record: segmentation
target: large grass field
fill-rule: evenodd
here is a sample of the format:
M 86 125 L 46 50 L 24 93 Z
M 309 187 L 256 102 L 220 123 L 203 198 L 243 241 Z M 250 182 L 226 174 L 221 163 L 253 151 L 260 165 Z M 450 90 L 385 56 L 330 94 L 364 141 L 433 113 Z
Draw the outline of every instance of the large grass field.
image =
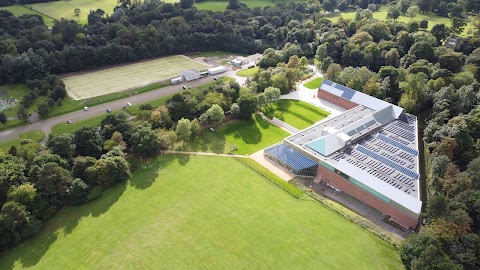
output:
M 9 141 L 1 143 L 0 144 L 0 150 L 7 152 L 11 147 L 15 145 L 16 146 L 20 145 L 20 142 L 25 139 L 30 139 L 36 142 L 40 142 L 44 140 L 45 139 L 45 135 L 42 131 L 36 130 L 35 131 L 31 131 L 23 133 L 19 135 L 19 138 Z
M 450 27 L 451 25 L 450 18 L 441 17 L 431 12 L 427 13 L 421 13 L 417 14 L 414 18 L 409 18 L 411 17 L 401 15 L 397 20 L 398 22 L 408 23 L 412 21 L 416 21 L 419 22 L 423 20 L 427 20 L 429 22 L 428 27 L 429 31 L 434 25 L 439 24 L 444 24 Z M 387 21 L 388 5 L 382 5 L 379 10 L 373 13 L 373 18 L 380 21 Z M 345 19 L 349 19 L 354 20 L 356 11 L 352 11 L 350 12 L 344 12 L 336 14 L 332 16 L 326 17 L 335 23 L 339 18 L 342 17 Z M 473 29 L 473 25 L 471 21 L 467 20 L 467 25 L 464 31 L 460 36 L 466 36 L 469 31 L 469 29 Z
M 0 7 L 0 10 L 6 10 L 12 12 L 14 15 L 18 17 L 22 15 L 29 14 L 36 15 L 40 15 L 43 19 L 46 25 L 48 26 L 52 26 L 54 21 L 54 19 L 53 18 L 40 13 L 34 10 L 27 8 L 23 6 L 9 6 L 5 7 Z M 73 15 L 73 11 L 72 9 L 72 13 Z
M 226 10 L 226 8 L 228 5 L 228 0 L 210 0 L 212 1 L 207 1 L 195 3 L 195 6 L 200 10 L 205 10 L 218 11 L 222 12 Z M 274 6 L 278 3 L 282 3 L 285 4 L 293 2 L 300 2 L 303 0 L 239 0 L 239 2 L 246 4 L 248 8 L 261 7 Z
M 266 106 L 262 109 L 265 115 L 271 119 L 275 117 L 281 120 L 298 129 L 304 129 L 321 120 L 328 116 L 330 114 L 328 112 L 310 104 L 302 101 L 296 100 L 286 99 L 282 99 L 277 101 L 270 106 Z
M 63 79 L 67 89 L 72 98 L 77 100 L 118 92 L 165 80 L 172 77 L 179 76 L 182 71 L 193 68 L 200 69 L 205 69 L 208 67 L 183 56 L 177 55 L 132 64 L 115 67 L 73 76 L 67 77 Z
M 95 201 L 78 207 L 67 207 L 47 222 L 45 228 L 35 237 L 26 241 L 0 258 L 0 269 L 129 269 L 403 269 L 397 250 L 382 240 L 319 203 L 309 199 L 297 199 L 273 184 L 243 164 L 231 158 L 181 155 L 166 155 L 153 161 L 135 173 L 128 182 L 111 188 Z

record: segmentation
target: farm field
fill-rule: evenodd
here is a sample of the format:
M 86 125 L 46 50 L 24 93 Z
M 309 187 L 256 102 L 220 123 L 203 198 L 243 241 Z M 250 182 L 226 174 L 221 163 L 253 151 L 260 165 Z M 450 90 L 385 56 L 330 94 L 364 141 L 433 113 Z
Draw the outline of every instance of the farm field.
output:
M 40 15 L 43 19 L 46 25 L 48 26 L 52 26 L 54 22 L 53 18 L 40 13 L 34 10 L 27 8 L 23 6 L 8 6 L 6 7 L 0 7 L 0 10 L 6 10 L 12 12 L 14 15 L 18 17 L 22 15 L 29 14 L 36 15 Z M 73 11 L 72 9 L 72 13 L 73 15 Z
M 36 142 L 40 142 L 44 140 L 45 139 L 45 135 L 42 131 L 36 130 L 34 131 L 30 131 L 19 135 L 19 138 L 9 141 L 2 143 L 0 143 L 0 150 L 6 152 L 14 145 L 16 146 L 20 145 L 20 142 L 25 139 L 30 139 Z
M 281 120 L 298 129 L 302 129 L 306 128 L 319 121 L 323 119 L 329 115 L 329 113 L 317 107 L 302 101 L 297 100 L 285 99 L 278 100 L 270 106 L 263 107 L 264 114 L 271 119 L 275 117 Z
M 302 85 L 305 87 L 309 89 L 315 90 L 319 88 L 323 81 L 323 78 L 316 78 L 314 79 L 309 81 Z
M 149 269 L 153 268 L 176 269 L 198 268 L 205 269 L 403 269 L 398 251 L 382 240 L 319 203 L 309 199 L 297 199 L 233 158 L 179 155 L 164 155 L 135 172 L 127 183 L 120 184 L 108 190 L 99 199 L 78 207 L 67 207 L 49 221 L 38 235 L 26 241 L 0 258 L 0 269 L 19 269 L 23 268 L 40 269 Z
M 400 22 L 407 23 L 413 21 L 419 22 L 423 20 L 427 20 L 429 22 L 428 27 L 428 31 L 436 24 L 444 24 L 451 27 L 450 18 L 441 17 L 431 12 L 429 12 L 424 14 L 422 13 L 417 14 L 417 17 L 412 18 L 402 15 L 396 20 Z M 380 21 L 387 21 L 388 5 L 382 5 L 379 10 L 373 13 L 373 18 Z M 334 22 L 338 21 L 339 18 L 342 17 L 345 19 L 349 19 L 354 20 L 355 16 L 355 10 L 350 12 L 344 12 L 327 17 L 329 19 Z M 468 32 L 468 29 L 473 29 L 473 25 L 471 21 L 467 20 L 467 24 L 464 31 L 460 36 L 466 36 Z
M 147 61 L 121 66 L 109 68 L 101 70 L 78 75 L 71 76 L 63 78 L 67 90 L 73 99 L 78 100 L 127 90 L 133 88 L 151 84 L 156 82 L 165 80 L 172 77 L 179 76 L 181 72 L 187 69 L 194 68 L 201 70 L 208 67 L 183 56 L 175 55 Z

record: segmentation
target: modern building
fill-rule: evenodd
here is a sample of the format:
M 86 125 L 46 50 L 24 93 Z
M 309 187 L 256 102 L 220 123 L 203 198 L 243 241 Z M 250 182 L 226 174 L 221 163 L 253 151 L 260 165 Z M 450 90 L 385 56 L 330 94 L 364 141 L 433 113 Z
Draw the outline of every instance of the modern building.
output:
M 219 66 L 215 67 L 208 69 L 208 73 L 211 75 L 213 75 L 225 72 L 227 71 L 227 68 L 224 66 Z
M 181 77 L 175 77 L 177 78 L 172 78 L 171 80 L 171 84 L 177 84 L 182 82 L 185 80 Z
M 245 65 L 249 63 L 250 61 L 246 58 L 242 57 L 238 57 L 230 61 L 230 62 L 233 66 L 240 67 L 243 65 Z
M 345 112 L 317 123 L 286 138 L 281 144 L 273 146 L 265 150 L 265 155 L 296 174 L 315 176 L 316 180 L 348 194 L 366 204 L 389 216 L 391 220 L 406 228 L 416 228 L 421 211 L 422 203 L 420 199 L 418 135 L 417 118 L 404 112 L 402 108 L 384 101 L 330 81 L 324 80 L 316 95 L 320 98 L 345 108 Z
M 189 69 L 182 72 L 181 77 L 186 81 L 191 81 L 197 79 L 201 77 L 201 74 L 198 70 L 194 69 Z

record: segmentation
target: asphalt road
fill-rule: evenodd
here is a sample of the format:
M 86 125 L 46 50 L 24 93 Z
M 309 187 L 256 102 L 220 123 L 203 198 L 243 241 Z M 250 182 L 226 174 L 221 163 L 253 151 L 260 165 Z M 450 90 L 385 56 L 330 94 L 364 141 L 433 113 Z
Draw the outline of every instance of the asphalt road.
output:
M 161 88 L 140 94 L 91 107 L 90 106 L 88 111 L 81 110 L 43 120 L 38 121 L 31 124 L 10 129 L 0 132 L 0 142 L 3 142 L 18 138 L 19 135 L 26 132 L 36 130 L 40 130 L 44 132 L 47 137 L 50 132 L 51 128 L 58 123 L 66 123 L 67 120 L 71 120 L 74 122 L 94 117 L 99 115 L 106 114 L 106 109 L 108 108 L 114 111 L 119 110 L 126 106 L 128 101 L 134 105 L 137 104 L 146 103 L 151 100 L 155 100 L 184 90 L 182 86 L 188 86 L 193 87 L 200 86 L 209 82 L 213 81 L 213 77 L 211 76 L 184 83 L 173 85 Z M 236 77 L 232 71 L 230 71 L 225 73 L 217 75 L 217 77 L 222 77 L 227 76 Z

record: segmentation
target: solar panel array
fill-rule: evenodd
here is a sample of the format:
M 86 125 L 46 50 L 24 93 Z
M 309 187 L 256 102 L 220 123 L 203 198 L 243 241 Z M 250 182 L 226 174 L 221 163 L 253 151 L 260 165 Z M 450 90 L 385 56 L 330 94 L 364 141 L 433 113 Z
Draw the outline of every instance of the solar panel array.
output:
M 396 163 L 390 160 L 389 160 L 382 156 L 360 145 L 358 145 L 356 149 L 361 152 L 385 164 L 415 179 L 419 179 L 419 174 Z
M 401 149 L 416 156 L 418 156 L 418 151 L 409 147 L 382 134 L 378 134 L 378 138 L 384 141 Z
M 318 165 L 318 162 L 315 161 L 289 146 L 285 144 L 279 144 L 266 149 L 265 148 L 265 152 L 266 152 L 277 159 L 286 164 L 295 170 L 298 171 Z
M 343 91 L 342 95 L 340 96 L 343 98 L 350 100 L 352 99 L 356 92 L 355 90 L 328 80 L 324 80 L 323 83 L 332 87 L 339 90 Z

